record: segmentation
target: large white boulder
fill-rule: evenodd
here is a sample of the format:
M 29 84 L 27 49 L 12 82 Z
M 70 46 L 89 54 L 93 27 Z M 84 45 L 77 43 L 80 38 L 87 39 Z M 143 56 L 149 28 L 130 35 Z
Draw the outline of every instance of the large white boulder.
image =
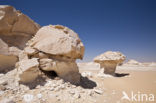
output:
M 27 16 L 22 13 L 14 8 L 14 7 L 7 5 L 0 5 L 0 38 L 6 42 L 9 46 L 15 46 L 21 49 L 25 47 L 25 43 L 37 32 L 40 27 L 39 25 L 32 20 Z
M 27 45 L 25 45 L 28 40 L 34 36 L 36 32 L 37 32 L 40 27 L 39 25 L 32 20 L 27 16 L 22 13 L 14 8 L 14 7 L 7 5 L 0 5 L 0 71 L 6 71 L 9 69 L 14 68 L 15 62 L 19 61 L 18 60 L 17 56 L 19 53 L 20 49 L 22 49 Z
M 79 58 L 82 59 L 84 54 L 84 46 L 77 34 L 75 32 L 68 28 L 60 25 L 48 25 L 50 26 L 45 26 L 40 29 L 39 30 L 33 38 L 28 42 L 28 45 L 33 47 L 40 51 L 44 52 L 48 54 L 55 55 L 59 55 L 75 59 Z

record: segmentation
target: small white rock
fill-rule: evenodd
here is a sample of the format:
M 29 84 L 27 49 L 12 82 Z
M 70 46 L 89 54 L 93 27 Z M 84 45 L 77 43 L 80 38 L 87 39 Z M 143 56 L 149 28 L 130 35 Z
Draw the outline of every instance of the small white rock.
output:
M 4 91 L 0 91 L 0 96 L 4 94 Z
M 34 96 L 30 94 L 25 94 L 24 97 L 23 97 L 25 102 L 31 102 L 32 101 Z
M 55 92 L 60 90 L 60 87 L 56 87 L 54 90 Z
M 60 88 L 63 89 L 66 87 L 63 85 L 61 85 Z
M 40 98 L 38 99 L 42 98 L 42 94 L 38 93 L 40 94 L 37 94 L 37 98 Z
M 4 76 L 4 74 L 0 73 L 0 77 Z
M 69 93 L 73 95 L 74 93 L 75 95 L 75 91 L 74 90 L 70 90 Z
M 77 99 L 81 97 L 79 93 L 75 93 L 75 95 L 73 97 Z
M 76 86 L 74 85 L 72 85 L 72 88 L 76 88 Z
M 92 77 L 92 73 L 90 72 L 85 72 L 81 73 L 83 77 Z
M 53 85 L 51 81 L 47 81 L 47 84 L 46 82 L 45 86 L 49 86 Z
M 104 93 L 103 92 L 103 91 L 98 89 L 94 89 L 95 93 L 100 94 Z
M 54 87 L 51 87 L 50 90 L 53 91 L 54 91 Z
M 58 86 L 55 84 L 50 85 L 55 88 L 56 87 Z

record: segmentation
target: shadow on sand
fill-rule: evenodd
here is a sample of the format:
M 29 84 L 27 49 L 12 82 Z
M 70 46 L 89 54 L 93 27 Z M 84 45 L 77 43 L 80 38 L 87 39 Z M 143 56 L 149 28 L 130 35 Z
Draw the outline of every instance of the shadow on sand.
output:
M 129 73 L 115 73 L 114 77 L 124 77 L 129 75 Z
M 47 77 L 51 79 L 55 79 L 57 77 L 58 77 L 57 74 L 54 71 L 43 71 L 43 70 L 41 70 L 44 73 L 44 75 L 42 75 L 37 78 L 36 78 L 37 79 L 30 83 L 23 83 L 22 82 L 20 84 L 23 84 L 29 87 L 30 89 L 35 89 L 37 85 L 38 86 L 39 84 L 40 86 L 44 86 L 46 84 L 47 81 L 46 80 Z M 46 76 L 48 76 L 46 77 Z
M 37 87 L 35 86 L 41 85 L 39 86 L 44 86 L 46 83 L 46 78 L 39 76 L 37 79 L 30 83 L 24 83 L 20 82 L 20 84 L 23 84 L 27 86 L 31 89 L 35 89 Z
M 90 80 L 86 77 L 81 76 L 80 79 L 80 83 L 79 84 L 75 84 L 71 83 L 73 85 L 80 86 L 86 89 L 92 89 L 98 85 L 94 82 L 95 81 Z M 53 71 L 41 71 L 44 72 L 49 78 L 54 79 L 59 76 L 57 74 L 57 73 Z M 67 82 L 69 81 L 64 81 Z
M 79 86 L 83 87 L 85 89 L 92 89 L 97 86 L 96 82 L 93 81 L 88 79 L 87 77 L 83 77 L 81 76 L 80 82 Z

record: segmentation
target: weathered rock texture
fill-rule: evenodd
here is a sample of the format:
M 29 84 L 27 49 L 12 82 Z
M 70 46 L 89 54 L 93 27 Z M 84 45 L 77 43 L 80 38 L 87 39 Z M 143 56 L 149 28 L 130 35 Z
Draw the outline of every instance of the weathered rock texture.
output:
M 0 5 L 0 72 L 2 71 L 6 71 L 12 67 L 14 67 L 15 62 L 18 60 L 17 56 L 20 50 L 24 48 L 27 41 L 37 32 L 40 27 L 40 26 L 33 21 L 28 17 L 19 11 L 17 11 L 14 7 L 6 5 Z
M 34 58 L 32 59 L 24 59 L 19 62 L 16 64 L 18 68 L 17 76 L 19 76 L 19 82 L 25 82 L 23 83 L 27 82 L 31 82 L 37 78 L 39 74 L 39 67 L 38 69 L 39 63 L 38 62 L 38 58 Z
M 116 68 L 116 66 L 120 63 L 122 63 L 125 59 L 125 57 L 122 53 L 118 52 L 116 52 L 108 51 L 94 58 L 94 62 L 100 63 L 100 67 L 103 68 L 104 68 L 104 72 L 105 74 L 109 74 L 114 75 Z
M 14 67 L 14 65 L 18 59 L 17 57 L 21 50 L 17 49 L 19 48 L 13 47 L 9 47 L 4 41 L 0 39 L 0 72 L 6 72 Z
M 28 44 L 28 45 L 33 47 L 38 50 L 48 54 L 55 55 L 63 56 L 68 58 L 75 59 L 79 58 L 82 59 L 84 52 L 84 47 L 81 41 L 76 33 L 68 28 L 63 26 L 58 25 L 54 26 L 50 25 L 51 26 L 45 26 L 40 29 L 35 36 Z
M 62 78 L 66 81 L 69 81 L 73 83 L 79 83 L 80 77 L 78 67 L 75 61 L 77 60 L 75 59 L 82 59 L 84 54 L 84 48 L 83 44 L 78 36 L 75 32 L 68 28 L 60 25 L 48 25 L 50 26 L 45 26 L 40 29 L 39 30 L 33 38 L 29 41 L 28 40 L 27 47 L 20 53 L 19 57 L 20 61 L 27 59 L 27 60 L 35 58 L 38 58 L 39 68 L 43 71 L 52 71 L 56 72 L 58 76 Z M 19 68 L 20 68 L 20 66 L 16 67 Z

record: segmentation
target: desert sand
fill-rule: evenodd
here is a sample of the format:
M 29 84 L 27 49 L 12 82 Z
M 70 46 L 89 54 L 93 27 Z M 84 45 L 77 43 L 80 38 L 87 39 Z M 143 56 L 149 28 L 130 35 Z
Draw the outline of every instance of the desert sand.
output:
M 145 99 L 144 97 L 144 101 L 138 101 L 140 100 L 136 97 L 137 101 L 129 101 L 125 99 L 122 100 L 123 94 L 122 92 L 126 92 L 130 98 L 132 92 L 136 94 L 137 94 L 137 96 L 141 96 L 141 94 L 148 94 L 146 95 L 152 94 L 156 95 L 156 67 L 148 66 L 118 66 L 117 69 L 116 73 L 120 74 L 119 75 L 119 77 L 112 77 L 106 76 L 102 78 L 94 77 L 91 79 L 94 81 L 96 81 L 98 87 L 103 89 L 104 93 L 104 94 L 102 95 L 97 99 L 97 103 L 132 103 L 130 102 L 137 103 L 145 103 Z M 100 71 L 96 68 L 88 65 L 89 66 L 83 66 L 87 69 L 85 70 L 82 65 L 79 71 L 83 72 L 88 71 L 92 73 L 95 75 Z M 151 102 L 152 101 L 147 101 L 146 103 L 155 103 L 155 101 Z M 81 63 L 84 65 L 86 64 Z M 102 101 L 104 102 L 101 102 Z

